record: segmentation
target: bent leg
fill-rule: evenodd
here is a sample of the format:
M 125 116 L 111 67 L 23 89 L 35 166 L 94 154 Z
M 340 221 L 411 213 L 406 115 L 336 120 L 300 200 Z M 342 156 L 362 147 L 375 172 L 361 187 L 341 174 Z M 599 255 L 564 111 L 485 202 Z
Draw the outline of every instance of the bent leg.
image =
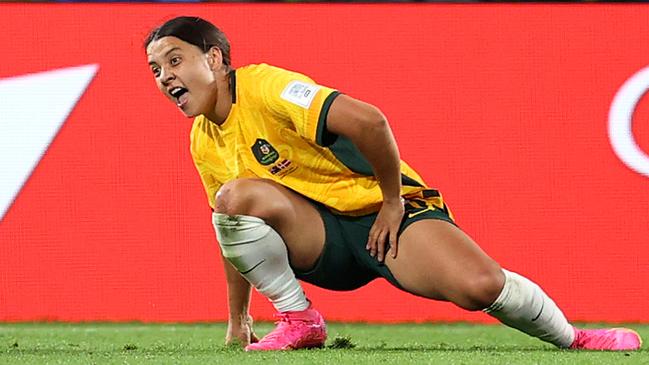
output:
M 396 260 L 388 256 L 386 263 L 397 281 L 408 291 L 418 295 L 434 299 L 450 301 L 466 310 L 483 310 L 507 325 L 561 347 L 569 347 L 574 339 L 574 331 L 554 302 L 535 284 L 522 276 L 504 270 L 479 247 L 474 241 L 458 228 L 446 222 L 438 220 L 423 220 L 412 223 L 399 237 L 399 252 Z
M 263 295 L 268 298 L 280 313 L 278 326 L 260 341 L 246 346 L 246 351 L 295 349 L 322 346 L 327 338 L 324 319 L 309 303 L 289 264 L 289 251 L 292 260 L 302 267 L 309 268 L 316 262 L 324 244 L 324 228 L 318 212 L 304 198 L 275 183 L 260 179 L 244 179 L 230 182 L 224 185 L 217 195 L 217 206 L 212 218 L 223 255 L 242 276 Z
M 262 294 L 268 298 L 279 312 L 306 310 L 309 304 L 289 264 L 289 252 L 295 265 L 310 267 L 317 259 L 324 243 L 324 226 L 316 224 L 320 217 L 316 209 L 303 198 L 276 183 L 261 179 L 242 179 L 232 181 L 224 185 L 217 195 L 216 201 L 217 205 L 213 217 L 213 222 L 224 257 Z
M 324 246 L 325 236 L 324 224 L 317 209 L 302 196 L 276 183 L 266 179 L 238 179 L 226 183 L 217 194 L 215 211 L 227 215 L 245 215 L 260 218 L 277 232 L 283 240 L 288 250 L 290 261 L 293 267 L 305 271 L 313 267 L 320 255 Z
M 286 248 L 283 241 L 277 232 L 258 218 L 245 215 L 237 215 L 231 216 L 219 213 L 213 213 L 213 222 L 221 249 L 223 257 L 260 293 L 270 300 L 277 311 L 282 312 L 301 310 L 305 310 L 309 305 L 304 293 L 289 265 Z M 234 288 L 228 286 L 229 291 Z

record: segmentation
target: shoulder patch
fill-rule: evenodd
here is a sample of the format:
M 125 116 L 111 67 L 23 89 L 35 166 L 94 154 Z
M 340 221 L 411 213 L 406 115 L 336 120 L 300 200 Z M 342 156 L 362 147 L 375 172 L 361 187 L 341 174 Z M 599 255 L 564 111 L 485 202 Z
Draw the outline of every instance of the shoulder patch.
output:
M 316 94 L 320 88 L 320 86 L 308 83 L 301 81 L 294 80 L 289 83 L 281 93 L 281 98 L 285 100 L 300 106 L 304 108 L 309 108 Z

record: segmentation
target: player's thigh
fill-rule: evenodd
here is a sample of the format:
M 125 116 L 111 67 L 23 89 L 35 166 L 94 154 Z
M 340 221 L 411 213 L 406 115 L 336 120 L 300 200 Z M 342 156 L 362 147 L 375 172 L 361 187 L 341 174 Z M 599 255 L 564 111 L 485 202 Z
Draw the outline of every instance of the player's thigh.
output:
M 277 230 L 286 242 L 289 253 L 290 262 L 293 267 L 304 270 L 314 266 L 322 252 L 325 241 L 325 230 L 323 221 L 317 209 L 304 197 L 275 183 L 279 193 L 290 207 L 290 209 L 285 210 L 278 220 L 273 223 Z
M 245 214 L 261 218 L 278 232 L 285 242 L 289 253 L 289 258 L 292 266 L 297 269 L 308 270 L 314 266 L 321 253 L 324 246 L 325 236 L 324 224 L 318 211 L 305 197 L 279 184 L 267 179 L 242 179 L 224 187 L 223 195 L 219 199 L 230 205 L 228 214 Z
M 361 287 L 380 276 L 380 273 L 359 263 L 357 249 L 349 244 L 349 240 L 358 235 L 365 241 L 369 230 L 362 226 L 352 227 L 351 232 L 348 226 L 343 226 L 342 222 L 350 218 L 334 214 L 322 204 L 312 202 L 320 214 L 325 226 L 325 243 L 322 253 L 314 267 L 307 271 L 293 269 L 297 278 L 322 288 L 339 291 L 353 290 Z
M 451 301 L 461 306 L 473 309 L 497 297 L 502 285 L 500 266 L 492 259 L 467 235 L 456 226 L 446 221 L 435 219 L 423 219 L 410 224 L 399 237 L 398 257 L 395 259 L 388 255 L 385 262 L 395 278 L 404 289 L 414 294 L 433 299 Z

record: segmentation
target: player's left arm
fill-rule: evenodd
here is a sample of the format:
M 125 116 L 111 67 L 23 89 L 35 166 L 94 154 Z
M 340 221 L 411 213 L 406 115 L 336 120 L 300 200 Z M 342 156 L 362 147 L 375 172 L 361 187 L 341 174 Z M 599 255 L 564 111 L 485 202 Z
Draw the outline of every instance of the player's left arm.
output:
M 386 240 L 390 243 L 392 256 L 397 257 L 397 235 L 404 212 L 404 207 L 400 196 L 401 187 L 400 157 L 396 142 L 385 116 L 377 107 L 342 94 L 334 99 L 327 114 L 326 127 L 328 132 L 346 137 L 357 147 L 370 164 L 379 183 L 383 196 L 383 204 L 368 237 L 367 248 L 381 263 L 385 257 L 385 246 Z

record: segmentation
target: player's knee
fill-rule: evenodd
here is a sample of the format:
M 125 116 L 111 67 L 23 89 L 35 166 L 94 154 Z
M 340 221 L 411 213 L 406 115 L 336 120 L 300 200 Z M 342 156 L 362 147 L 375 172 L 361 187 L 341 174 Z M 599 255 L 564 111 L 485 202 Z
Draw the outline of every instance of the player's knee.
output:
M 221 187 L 216 196 L 215 212 L 227 215 L 245 215 L 257 217 L 265 220 L 273 218 L 278 212 L 280 204 L 277 199 L 272 198 L 276 195 L 272 190 L 270 184 L 261 179 L 242 178 L 229 181 Z
M 504 278 L 501 269 L 495 270 L 486 270 L 472 275 L 464 282 L 461 298 L 456 304 L 465 309 L 472 311 L 482 310 L 490 306 L 497 298 L 501 292 L 504 284 Z
M 225 183 L 217 193 L 215 201 L 216 205 L 215 211 L 227 215 L 249 215 L 253 202 L 258 199 L 257 194 L 257 188 L 258 182 L 253 179 L 236 179 Z

